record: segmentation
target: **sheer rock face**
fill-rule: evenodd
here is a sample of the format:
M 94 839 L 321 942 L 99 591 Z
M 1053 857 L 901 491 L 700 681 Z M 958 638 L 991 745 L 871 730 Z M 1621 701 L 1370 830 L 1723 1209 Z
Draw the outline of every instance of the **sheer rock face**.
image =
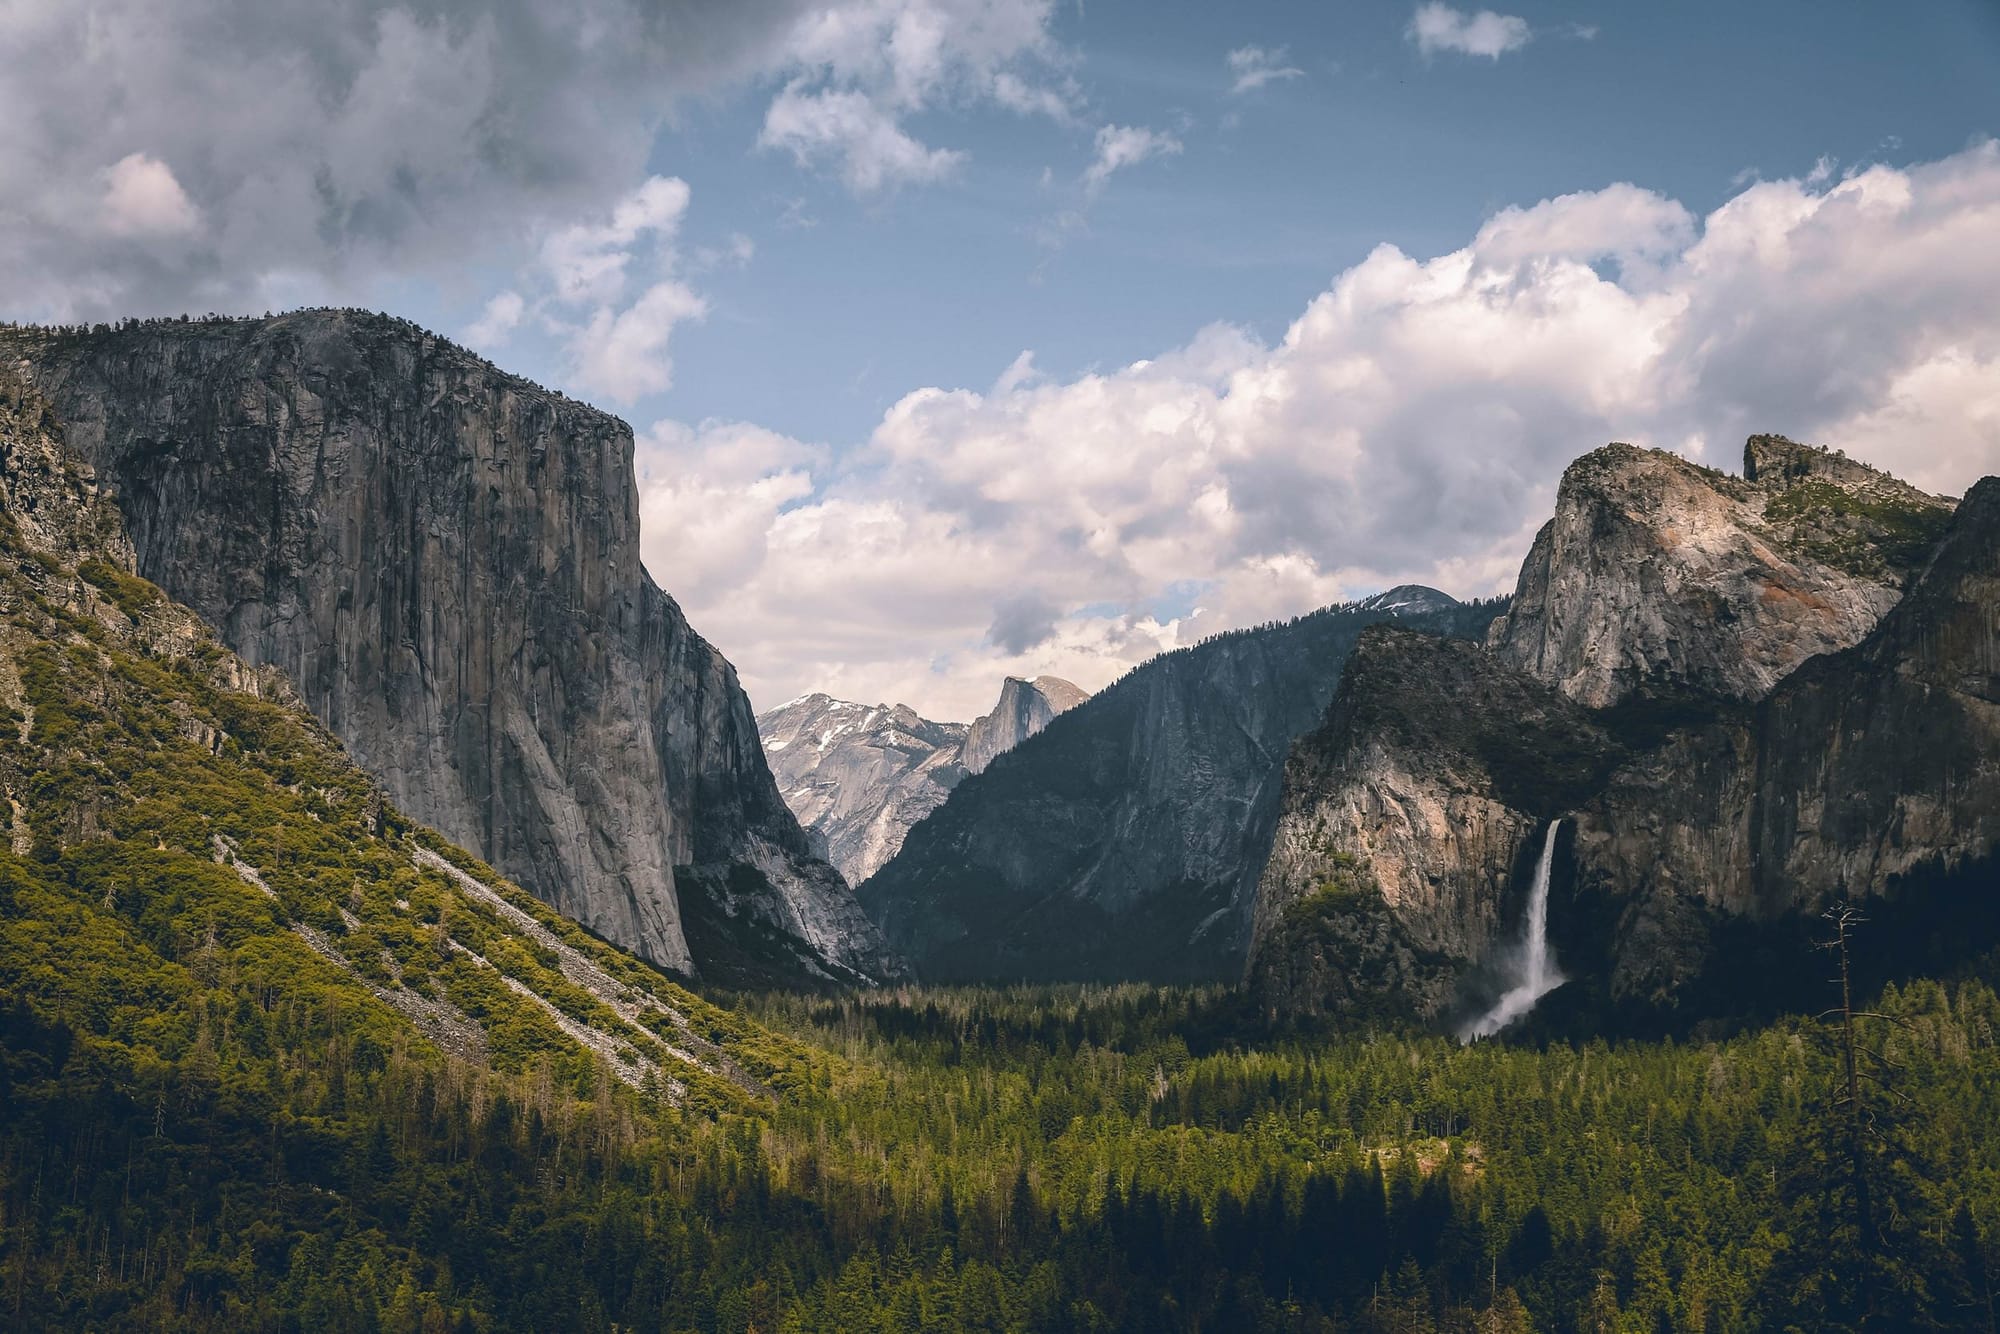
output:
M 1899 603 L 1861 644 L 1805 663 L 1753 709 L 1674 732 L 1658 749 L 1619 770 L 1605 792 L 1579 812 L 1577 888 L 1608 895 L 1621 923 L 1611 978 L 1614 994 L 1667 1000 L 1715 954 L 1702 924 L 1721 915 L 1768 921 L 1817 910 L 1833 898 L 1881 895 L 1915 874 L 1946 874 L 2000 851 L 2000 478 L 1986 478 L 1968 492 L 1928 564 Z
M 971 724 L 930 722 L 903 705 L 860 705 L 815 692 L 757 717 L 769 762 L 781 793 L 810 835 L 822 842 L 825 854 L 852 884 L 860 884 L 898 852 L 909 830 L 938 806 L 967 774 L 982 771 L 993 757 L 1040 731 L 1051 719 L 1089 697 L 1085 691 L 1062 679 L 1043 675 L 1031 681 L 1008 677 L 994 710 Z
M 1250 976 L 1274 1011 L 1308 1012 L 1353 995 L 1352 974 L 1398 977 L 1402 1009 L 1434 1017 L 1465 991 L 1518 921 L 1537 832 L 1554 818 L 1570 822 L 1559 847 L 1552 931 L 1574 930 L 1562 966 L 1593 979 L 1612 1003 L 1671 1008 L 1717 959 L 1722 924 L 1793 921 L 1835 897 L 1890 893 L 1903 877 L 1968 867 L 2000 849 L 2000 479 L 1985 479 L 1953 511 L 1859 465 L 1774 438 L 1757 438 L 1745 456 L 1755 487 L 1791 490 L 1777 517 L 1855 572 L 1847 614 L 1817 621 L 1751 613 L 1692 623 L 1665 656 L 1626 676 L 1598 668 L 1623 658 L 1582 655 L 1571 668 L 1508 646 L 1559 588 L 1588 589 L 1565 562 L 1581 560 L 1589 577 L 1616 580 L 1621 567 L 1594 548 L 1541 537 L 1525 568 L 1512 626 L 1495 629 L 1486 652 L 1382 630 L 1365 636 L 1324 724 L 1294 746 L 1258 906 Z M 1711 497 L 1727 491 L 1654 456 L 1615 447 L 1573 466 L 1565 492 L 1632 494 L 1656 485 L 1670 497 L 1652 520 L 1675 529 L 1681 543 L 1632 536 L 1630 514 L 1601 528 L 1606 543 L 1646 549 L 1630 620 L 1606 626 L 1622 653 L 1689 612 L 1695 580 L 1662 551 L 1773 549 L 1768 529 L 1720 530 Z M 1880 593 L 1892 600 L 1846 647 L 1801 661 L 1754 701 L 1742 696 L 1807 641 L 1790 629 L 1849 625 Z M 1339 925 L 1346 900 L 1324 887 L 1359 884 L 1387 909 L 1394 931 L 1303 931 L 1297 917 L 1320 909 Z M 1860 533 L 1849 547 L 1828 546 L 1827 533 Z M 1601 476 L 1614 463 L 1637 475 L 1623 482 Z
M 999 754 L 1006 752 L 1045 728 L 1056 716 L 1082 703 L 1089 695 L 1067 680 L 1045 675 L 1030 680 L 1014 677 L 1006 678 L 994 709 L 972 723 L 965 740 L 960 762 L 968 775 L 983 772 Z
M 1231 634 L 1154 659 L 1054 722 L 957 788 L 939 809 L 910 832 L 899 854 L 859 888 L 863 903 L 925 976 L 941 980 L 1219 978 L 1240 972 L 1257 879 L 1268 850 L 1287 745 L 1323 713 L 1356 637 L 1366 625 L 1397 619 L 1395 610 L 1328 609 L 1287 624 Z M 1459 605 L 1435 593 L 1450 609 L 1409 618 L 1439 633 L 1481 633 L 1494 609 Z
M 1689 687 L 1740 700 L 1757 700 L 1808 657 L 1854 645 L 1895 603 L 1905 583 L 1949 516 L 1950 504 L 1848 459 L 1777 437 L 1762 436 L 1748 442 L 1743 479 L 1699 467 L 1669 453 L 1614 444 L 1586 455 L 1565 471 L 1555 517 L 1539 533 L 1523 568 L 1510 615 L 1491 632 L 1497 656 L 1593 707 L 1613 704 L 1642 686 Z
M 1379 950 L 1392 949 L 1428 961 L 1428 969 L 1404 963 L 1396 971 L 1401 1000 L 1417 1017 L 1435 1018 L 1453 998 L 1457 977 L 1486 958 L 1499 938 L 1519 855 L 1548 820 L 1594 790 L 1622 752 L 1591 714 L 1558 691 L 1500 662 L 1476 645 L 1384 626 L 1363 633 L 1322 725 L 1292 746 L 1271 851 L 1258 886 L 1248 973 L 1254 988 L 1274 1012 L 1319 1012 L 1329 991 L 1347 1000 L 1351 989 L 1339 974 L 1376 970 Z M 1399 930 L 1372 933 L 1362 951 L 1310 969 L 1289 954 L 1302 937 L 1286 920 L 1312 897 L 1339 886 L 1358 871 L 1356 890 L 1379 896 Z
M 276 665 L 398 804 L 598 933 L 669 969 L 731 981 L 741 959 L 762 959 L 789 979 L 881 977 L 897 966 L 833 869 L 817 857 L 775 790 L 735 670 L 696 633 L 640 566 L 630 430 L 619 420 L 499 372 L 477 357 L 399 321 L 350 312 L 308 312 L 265 320 L 153 325 L 75 336 L 14 332 L 4 350 L 53 402 L 74 448 L 116 489 L 141 573 L 207 618 L 249 663 Z M 700 913 L 731 963 L 716 968 L 690 950 L 684 912 Z

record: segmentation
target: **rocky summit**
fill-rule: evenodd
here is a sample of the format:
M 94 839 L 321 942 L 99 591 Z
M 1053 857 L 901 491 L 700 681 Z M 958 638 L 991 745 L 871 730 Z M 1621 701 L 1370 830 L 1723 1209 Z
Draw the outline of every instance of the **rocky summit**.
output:
M 1884 896 L 1902 903 L 1897 930 L 1934 937 L 1939 894 L 1963 925 L 1991 912 L 1976 882 L 1992 876 L 2000 815 L 2000 479 L 1986 478 L 1954 505 L 1833 454 L 1776 437 L 1752 438 L 1740 479 L 1621 445 L 1584 456 L 1564 475 L 1556 517 L 1535 540 L 1509 616 L 1495 623 L 1484 650 L 1386 630 L 1365 635 L 1325 720 L 1291 750 L 1271 856 L 1260 882 L 1248 977 L 1272 1014 L 1382 1008 L 1439 1019 L 1491 996 L 1493 966 L 1517 928 L 1537 834 L 1561 820 L 1550 931 L 1572 983 L 1558 1002 L 1606 1014 L 1718 1010 L 1784 980 L 1744 961 L 1811 956 L 1810 950 L 1758 951 L 1838 898 Z
M 1008 677 L 994 709 L 971 724 L 932 722 L 903 705 L 861 705 L 815 692 L 759 715 L 757 723 L 779 790 L 811 837 L 851 884 L 859 884 L 896 854 L 909 830 L 937 807 L 965 775 L 982 771 L 999 755 L 1042 729 L 1052 718 L 1087 699 L 1087 693 L 1061 678 L 1042 676 L 1032 680 Z
M 641 568 L 630 428 L 615 418 L 499 371 L 481 358 L 400 320 L 350 311 L 310 311 L 259 320 L 158 321 L 67 332 L 8 330 L 0 353 L 49 400 L 74 452 L 116 498 L 141 574 L 202 615 L 252 667 L 275 666 L 401 808 L 476 852 L 560 911 L 661 966 L 721 982 L 877 980 L 899 969 L 836 871 L 817 855 L 774 787 L 736 674 Z
M 1749 440 L 1741 478 L 1697 465 L 1669 452 L 1613 443 L 1579 459 L 1563 474 L 1554 518 L 1539 531 L 1523 567 L 1509 615 L 1492 627 L 1492 646 L 1499 657 L 1591 707 L 1611 704 L 1642 688 L 1688 686 L 1741 700 L 1756 700 L 1808 657 L 1856 644 L 1895 602 L 1950 517 L 1951 503 L 1848 459 L 1773 435 Z

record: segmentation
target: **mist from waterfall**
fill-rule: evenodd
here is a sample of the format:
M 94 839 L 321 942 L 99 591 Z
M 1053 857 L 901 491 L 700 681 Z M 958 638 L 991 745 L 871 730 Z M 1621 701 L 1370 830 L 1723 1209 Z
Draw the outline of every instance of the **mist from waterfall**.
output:
M 1511 984 L 1490 1010 L 1460 1031 L 1460 1038 L 1467 1042 L 1495 1034 L 1530 1011 L 1540 998 L 1566 981 L 1552 960 L 1547 939 L 1547 909 L 1553 859 L 1561 820 L 1556 820 L 1549 825 L 1537 865 L 1521 949 L 1511 962 Z

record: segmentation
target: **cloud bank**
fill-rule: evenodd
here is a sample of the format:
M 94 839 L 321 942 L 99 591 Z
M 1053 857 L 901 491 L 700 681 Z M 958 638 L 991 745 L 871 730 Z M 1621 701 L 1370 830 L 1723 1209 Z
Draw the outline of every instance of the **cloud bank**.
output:
M 1094 688 L 1159 649 L 1415 578 L 1463 596 L 1506 591 L 1569 459 L 1612 438 L 1659 446 L 1732 469 L 1746 434 L 1769 429 L 1841 448 L 1935 490 L 1958 492 L 2000 459 L 2000 221 L 2000 147 L 1989 141 L 1938 163 L 1751 185 L 1704 218 L 1657 194 L 1625 183 L 1497 213 L 1459 250 L 1422 259 L 1382 245 L 1313 298 L 1276 343 L 1219 325 L 1158 356 L 1109 372 L 1050 381 L 1023 355 L 987 390 L 918 388 L 892 406 L 863 448 L 839 453 L 740 424 L 657 425 L 639 443 L 647 565 L 741 669 L 760 706 L 815 688 L 965 719 L 986 705 L 1000 674 L 1051 671 Z
M 859 193 L 948 174 L 960 152 L 919 142 L 906 125 L 918 113 L 977 104 L 1064 119 L 1079 97 L 1049 31 L 1052 0 L 589 0 L 553 5 L 537 0 L 173 0 L 16 0 L 0 8 L 0 105 L 8 108 L 0 139 L 0 271 L 10 276 L 6 305 L 15 317 L 67 320 L 209 309 L 246 311 L 365 293 L 374 280 L 446 272 L 599 213 L 643 178 L 658 130 L 686 100 L 746 86 L 771 90 L 763 142 L 835 171 Z

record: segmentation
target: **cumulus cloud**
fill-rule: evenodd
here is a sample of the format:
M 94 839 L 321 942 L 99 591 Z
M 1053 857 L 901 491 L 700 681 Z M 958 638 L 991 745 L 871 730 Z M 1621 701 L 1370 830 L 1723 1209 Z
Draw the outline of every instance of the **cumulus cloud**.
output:
M 587 0 L 556 7 L 529 0 L 362 0 L 330 6 L 311 0 L 96 0 L 87 6 L 30 0 L 7 7 L 0 98 L 11 118 L 0 138 L 0 183 L 12 203 L 0 213 L 0 270 L 11 275 L 5 305 L 17 317 L 72 318 L 211 308 L 263 308 L 303 294 L 317 300 L 365 290 L 373 279 L 460 261 L 599 206 L 642 176 L 656 126 L 677 101 L 789 66 L 805 0 Z M 176 235 L 178 247 L 107 246 L 76 220 L 97 215 L 111 232 Z
M 1407 34 L 1426 58 L 1442 51 L 1497 60 L 1502 55 L 1524 46 L 1533 35 L 1525 19 L 1488 10 L 1469 13 L 1437 0 L 1416 7 Z
M 512 265 L 523 242 L 600 210 L 644 176 L 657 129 L 687 99 L 737 87 L 776 87 L 767 132 L 772 145 L 833 166 L 859 188 L 942 175 L 957 153 L 916 143 L 903 124 L 913 114 L 981 105 L 1064 118 L 1079 98 L 1049 28 L 1052 0 L 577 0 L 349 0 L 21 1 L 4 7 L 0 99 L 10 116 L 0 135 L 0 271 L 9 275 L 4 311 L 15 318 L 71 319 L 366 298 L 377 283 L 479 259 Z
M 1099 191 L 1113 173 L 1155 157 L 1182 153 L 1183 146 L 1179 139 L 1170 134 L 1145 127 L 1106 124 L 1099 129 L 1095 138 L 1095 157 L 1082 177 L 1086 192 Z
M 784 50 L 793 75 L 767 111 L 759 142 L 765 148 L 788 152 L 802 165 L 831 166 L 854 193 L 867 195 L 896 185 L 937 181 L 951 175 L 966 157 L 962 150 L 932 147 L 918 140 L 904 124 L 908 116 L 948 104 L 990 104 L 1018 113 L 1069 120 L 1078 95 L 1049 31 L 1053 0 L 853 0 L 810 12 L 788 34 Z
M 1253 91 L 1270 83 L 1303 76 L 1303 70 L 1287 64 L 1287 51 L 1285 47 L 1267 48 L 1252 45 L 1233 50 L 1226 55 L 1225 63 L 1233 79 L 1231 94 L 1240 95 Z
M 692 197 L 688 185 L 678 178 L 653 176 L 621 200 L 601 219 L 568 223 L 547 235 L 540 246 L 538 263 L 524 276 L 539 283 L 543 292 L 537 307 L 545 327 L 565 337 L 570 378 L 579 389 L 623 405 L 672 387 L 670 340 L 676 325 L 706 316 L 708 303 L 678 276 L 681 258 L 675 242 Z M 505 292 L 487 307 L 520 318 L 521 306 L 505 304 Z M 644 287 L 634 299 L 626 300 L 634 270 L 644 273 Z
M 829 159 L 838 160 L 842 179 L 855 193 L 870 194 L 890 185 L 935 181 L 950 175 L 965 158 L 960 151 L 928 148 L 907 133 L 892 114 L 861 92 L 825 90 L 809 92 L 796 80 L 770 105 L 760 138 L 762 146 L 788 150 L 802 166 Z
M 541 247 L 541 260 L 553 282 L 556 298 L 569 302 L 601 302 L 617 298 L 624 288 L 627 269 L 639 244 L 670 247 L 687 210 L 692 193 L 686 183 L 678 178 L 653 176 L 616 205 L 603 223 L 571 223 L 548 234 Z
M 522 321 L 526 308 L 525 300 L 518 292 L 505 290 L 489 299 L 478 318 L 460 333 L 460 340 L 473 348 L 485 350 L 504 345 Z
M 670 388 L 674 379 L 669 343 L 677 325 L 706 316 L 708 303 L 681 278 L 682 259 L 676 241 L 691 200 L 691 190 L 680 178 L 652 176 L 601 214 L 570 221 L 548 231 L 512 286 L 490 297 L 480 316 L 460 333 L 463 341 L 484 350 L 501 346 L 529 318 L 564 341 L 568 379 L 575 388 L 622 405 Z M 746 263 L 755 248 L 746 236 L 735 235 L 726 249 L 708 249 L 696 256 L 696 266 L 707 270 L 727 258 Z
M 669 339 L 677 324 L 705 316 L 707 303 L 684 284 L 670 279 L 653 285 L 629 306 L 619 311 L 602 305 L 571 341 L 574 380 L 581 389 L 623 404 L 672 387 L 672 364 L 669 355 Z
M 1061 609 L 1038 593 L 1031 592 L 1003 598 L 995 608 L 993 620 L 987 631 L 987 641 L 1009 655 L 1020 655 L 1038 647 L 1055 637 Z
M 1139 659 L 1215 630 L 1290 614 L 1413 578 L 1464 596 L 1507 590 L 1564 465 L 1612 438 L 1673 449 L 1730 468 L 1747 433 L 1771 429 L 1838 447 L 1937 491 L 1957 492 L 2000 461 L 2000 254 L 1984 241 L 2000 231 L 2000 148 L 1989 142 L 1934 164 L 1753 184 L 1700 219 L 1669 198 L 1626 184 L 1498 212 L 1460 248 L 1424 259 L 1382 245 L 1315 296 L 1275 343 L 1220 325 L 1150 359 L 1069 379 L 1037 374 L 1024 354 L 986 390 L 918 388 L 893 405 L 861 449 L 835 453 L 735 424 L 660 428 L 647 436 L 644 540 L 649 567 L 740 666 L 760 703 L 820 688 L 866 700 L 900 699 L 940 717 L 969 718 L 987 704 L 999 675 L 1053 672 L 1098 688 Z
M 105 230 L 115 236 L 141 238 L 183 235 L 194 230 L 199 219 L 196 210 L 168 165 L 138 152 L 121 159 L 106 171 L 101 217 Z

